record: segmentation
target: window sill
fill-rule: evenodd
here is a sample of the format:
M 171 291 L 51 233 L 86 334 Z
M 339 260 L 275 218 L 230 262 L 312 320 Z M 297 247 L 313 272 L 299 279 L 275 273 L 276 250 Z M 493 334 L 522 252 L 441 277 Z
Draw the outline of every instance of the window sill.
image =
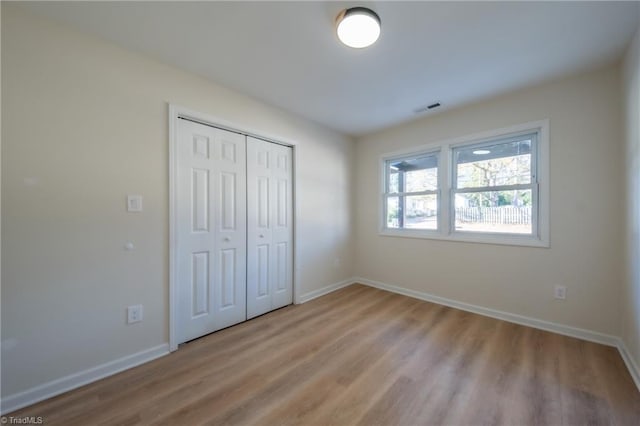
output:
M 456 232 L 445 235 L 438 231 L 400 230 L 383 229 L 379 232 L 379 236 L 390 237 L 428 239 L 444 241 L 502 245 L 542 248 L 550 248 L 549 242 L 533 236 L 524 236 L 511 234 L 507 235 L 502 235 L 482 233 L 470 233 Z

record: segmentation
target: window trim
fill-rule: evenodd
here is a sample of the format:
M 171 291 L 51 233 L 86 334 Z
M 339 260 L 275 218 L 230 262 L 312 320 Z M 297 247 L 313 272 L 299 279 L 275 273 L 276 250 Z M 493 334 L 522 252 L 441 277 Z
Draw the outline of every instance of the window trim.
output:
M 514 236 L 518 238 L 533 238 L 539 235 L 538 228 L 539 216 L 538 212 L 532 212 L 532 235 L 527 235 L 513 234 L 494 232 L 483 232 L 461 231 L 455 229 L 455 195 L 461 193 L 482 192 L 508 190 L 531 189 L 532 195 L 533 207 L 538 207 L 539 203 L 538 165 L 539 163 L 539 145 L 540 131 L 523 131 L 511 134 L 505 137 L 496 137 L 486 141 L 457 144 L 450 146 L 451 176 L 451 185 L 450 208 L 453 213 L 451 217 L 451 226 L 450 233 L 457 235 L 474 235 L 507 236 Z M 526 135 L 536 135 L 532 143 L 531 172 L 531 183 L 527 184 L 498 185 L 493 186 L 466 188 L 460 189 L 456 188 L 458 181 L 455 158 L 455 152 L 457 149 L 470 147 L 481 148 L 498 144 L 503 144 L 519 140 Z
M 400 150 L 380 155 L 378 164 L 379 182 L 378 210 L 379 236 L 433 239 L 438 240 L 549 248 L 550 244 L 549 228 L 549 120 L 545 119 L 468 135 Z M 537 191 L 534 191 L 534 204 L 533 235 L 527 235 L 455 231 L 453 203 L 455 199 L 453 186 L 454 180 L 454 166 L 453 149 L 469 145 L 490 144 L 497 141 L 520 136 L 529 133 L 537 133 L 537 151 L 532 159 L 536 166 Z M 394 229 L 386 228 L 386 178 L 386 162 L 400 157 L 429 154 L 439 151 L 438 168 L 438 230 Z
M 441 158 L 441 151 L 438 149 L 435 150 L 421 151 L 414 157 L 420 157 L 435 156 L 437 160 L 438 177 L 437 180 L 437 189 L 433 190 L 409 192 L 402 192 L 392 193 L 387 191 L 390 174 L 386 163 L 396 160 L 405 159 L 413 156 L 410 154 L 405 154 L 392 157 L 388 157 L 383 160 L 383 197 L 382 206 L 383 214 L 382 225 L 385 230 L 396 230 L 393 228 L 386 228 L 386 220 L 388 212 L 388 199 L 391 197 L 399 197 L 399 199 L 403 197 L 418 195 L 436 195 L 437 205 L 440 206 L 442 200 L 441 193 L 441 178 L 440 174 Z M 442 224 L 439 212 L 438 213 L 435 230 L 431 229 L 419 229 L 401 228 L 397 230 L 409 229 L 414 232 L 429 234 L 440 232 Z

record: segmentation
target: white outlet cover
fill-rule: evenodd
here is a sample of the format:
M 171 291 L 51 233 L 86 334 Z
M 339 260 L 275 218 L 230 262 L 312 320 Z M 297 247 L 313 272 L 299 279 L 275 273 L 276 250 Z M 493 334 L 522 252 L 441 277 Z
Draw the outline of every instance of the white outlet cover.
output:
M 554 292 L 554 296 L 556 299 L 565 300 L 566 298 L 566 294 L 567 290 L 565 286 L 555 286 Z
M 143 306 L 141 305 L 133 305 L 127 307 L 127 324 L 131 324 L 139 322 L 141 322 L 143 318 Z
M 140 195 L 128 195 L 127 198 L 127 211 L 130 212 L 141 212 L 142 210 L 142 196 Z

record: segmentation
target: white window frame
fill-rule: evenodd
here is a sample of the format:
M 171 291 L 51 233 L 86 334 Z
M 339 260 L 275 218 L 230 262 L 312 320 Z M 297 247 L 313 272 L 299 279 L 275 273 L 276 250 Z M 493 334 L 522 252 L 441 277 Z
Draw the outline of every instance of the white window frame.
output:
M 384 154 L 380 156 L 379 167 L 380 182 L 379 187 L 381 191 L 378 202 L 379 232 L 380 236 L 435 239 L 440 240 L 536 247 L 550 247 L 549 229 L 549 120 L 546 119 L 483 132 Z M 532 235 L 454 231 L 454 166 L 453 149 L 470 145 L 489 144 L 505 139 L 531 133 L 537 133 L 537 145 L 532 163 L 537 170 L 533 172 L 537 181 L 537 189 L 532 196 L 533 200 L 532 223 L 533 231 Z M 399 229 L 386 227 L 386 184 L 387 178 L 386 161 L 401 158 L 435 153 L 439 153 L 438 166 L 438 230 Z
M 441 186 L 440 182 L 441 178 L 440 174 L 441 166 L 441 154 L 440 150 L 433 150 L 429 151 L 421 151 L 414 154 L 406 154 L 385 158 L 383 164 L 383 203 L 382 207 L 383 211 L 383 225 L 387 230 L 406 230 L 407 228 L 386 228 L 386 223 L 388 203 L 388 197 L 404 197 L 418 195 L 436 195 L 437 203 L 439 207 L 441 204 Z M 409 192 L 387 193 L 387 186 L 389 179 L 389 171 L 387 167 L 387 162 L 398 160 L 426 156 L 433 156 L 436 155 L 438 166 L 438 188 L 435 190 L 430 190 L 415 192 Z M 437 230 L 427 229 L 409 229 L 413 232 L 422 235 L 428 236 L 432 234 L 437 233 L 442 229 L 442 223 L 440 215 L 440 208 L 438 209 Z

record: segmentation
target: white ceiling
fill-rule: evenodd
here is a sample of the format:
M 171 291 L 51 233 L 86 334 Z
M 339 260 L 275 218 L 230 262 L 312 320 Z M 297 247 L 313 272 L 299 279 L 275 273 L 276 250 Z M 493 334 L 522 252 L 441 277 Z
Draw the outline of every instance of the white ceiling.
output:
M 546 80 L 612 62 L 620 58 L 638 26 L 639 10 L 638 2 L 349 2 L 263 2 L 61 2 L 27 3 L 24 7 L 187 70 L 347 134 L 361 135 L 433 112 L 414 114 L 415 109 L 439 100 L 443 105 L 441 111 Z M 337 41 L 334 30 L 334 18 L 342 8 L 365 5 L 375 10 L 382 20 L 382 36 L 374 46 L 361 50 L 350 49 Z

